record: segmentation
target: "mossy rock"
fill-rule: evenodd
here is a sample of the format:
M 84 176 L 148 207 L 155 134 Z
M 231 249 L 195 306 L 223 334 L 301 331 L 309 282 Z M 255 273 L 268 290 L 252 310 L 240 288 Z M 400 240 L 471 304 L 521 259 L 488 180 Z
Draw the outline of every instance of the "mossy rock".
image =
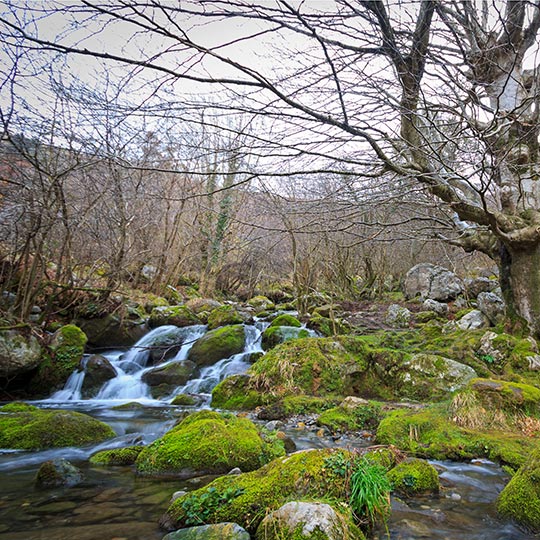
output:
M 245 330 L 243 325 L 232 325 L 218 328 L 210 331 L 196 341 L 190 350 L 188 355 L 188 359 L 194 362 L 199 366 L 213 365 L 220 360 L 242 352 L 245 345 Z
M 185 305 L 193 312 L 198 315 L 203 312 L 209 313 L 223 305 L 216 300 L 207 298 L 193 298 L 188 300 Z
M 409 459 L 402 462 L 388 472 L 387 476 L 393 487 L 393 491 L 405 496 L 410 496 L 418 494 L 435 494 L 439 492 L 439 477 L 436 469 L 425 460 L 417 459 Z
M 326 427 L 333 432 L 353 431 L 365 429 L 372 429 L 377 427 L 382 417 L 382 410 L 379 404 L 373 402 L 368 404 L 359 406 L 354 408 L 347 408 L 340 406 L 324 411 L 317 420 L 317 425 Z
M 231 414 L 225 414 L 204 410 L 188 416 L 174 428 L 145 448 L 138 457 L 136 464 L 138 472 L 145 474 L 160 475 L 166 474 L 182 477 L 199 476 L 203 474 L 223 474 L 238 466 L 242 471 L 249 471 L 257 468 L 278 456 L 284 454 L 284 447 L 282 442 L 276 438 L 265 440 L 254 424 L 246 418 L 238 418 Z
M 208 329 L 212 330 L 223 326 L 241 324 L 244 322 L 242 317 L 238 311 L 231 305 L 223 305 L 211 311 L 207 318 Z
M 30 334 L 26 335 L 21 332 L 13 330 L 4 330 L 0 332 L 0 377 L 8 379 L 19 376 L 28 372 L 36 368 L 40 362 L 42 351 L 39 343 L 36 337 Z
M 173 325 L 178 327 L 182 327 L 201 324 L 201 320 L 185 305 L 179 305 L 177 306 L 160 306 L 153 309 L 148 320 L 148 323 L 151 328 L 167 325 Z
M 74 446 L 81 446 L 98 443 L 115 436 L 115 433 L 110 426 L 87 415 L 75 412 L 62 410 L 44 410 L 36 408 L 23 408 L 19 405 L 9 404 L 0 409 L 0 448 L 6 448 L 28 450 L 39 450 L 51 448 Z
M 249 372 L 252 376 L 250 386 L 264 393 L 270 393 L 279 398 L 289 395 L 334 396 L 342 396 L 349 395 L 353 379 L 367 368 L 367 364 L 362 360 L 361 355 L 349 353 L 339 341 L 329 338 L 310 338 L 291 340 L 279 345 L 270 351 L 251 366 Z
M 281 326 L 294 327 L 301 328 L 302 324 L 297 318 L 289 314 L 280 314 L 271 321 L 269 327 L 277 327 Z
M 250 387 L 250 376 L 245 374 L 229 376 L 219 383 L 212 391 L 212 399 L 211 403 L 212 407 L 217 408 L 231 410 L 252 410 L 271 401 L 273 397 L 265 395 L 254 388 Z
M 418 312 L 414 314 L 414 318 L 417 323 L 425 323 L 434 320 L 444 320 L 444 319 L 441 315 L 434 311 L 429 310 L 427 311 Z
M 103 465 L 113 465 L 124 466 L 133 465 L 144 447 L 142 446 L 128 446 L 130 447 L 119 448 L 101 451 L 94 454 L 90 457 L 89 461 L 94 464 Z
M 192 406 L 196 405 L 201 401 L 197 397 L 187 394 L 177 394 L 171 402 L 171 405 L 180 406 Z
M 533 533 L 540 533 L 540 449 L 536 449 L 531 454 L 524 465 L 520 468 L 500 494 L 497 503 L 497 510 L 502 517 L 513 520 Z
M 54 390 L 61 389 L 71 374 L 78 368 L 84 353 L 85 346 L 87 342 L 87 337 L 83 331 L 75 325 L 70 324 L 62 327 L 56 331 L 52 338 L 49 348 L 48 354 L 44 355 L 36 373 L 30 383 L 30 390 L 33 394 L 40 395 L 50 395 Z
M 194 377 L 194 375 L 198 373 L 198 369 L 195 363 L 188 360 L 176 362 L 171 362 L 165 365 L 157 367 L 145 372 L 141 380 L 152 387 L 158 386 L 163 384 L 169 386 L 172 390 L 178 386 L 185 385 L 188 380 Z
M 131 320 L 118 314 L 109 314 L 102 317 L 86 318 L 82 317 L 76 320 L 77 325 L 83 330 L 88 337 L 88 344 L 93 347 L 99 348 L 104 347 L 109 348 L 131 346 L 148 332 L 148 327 L 146 323 L 146 319 Z
M 256 313 L 261 313 L 259 312 L 271 310 L 275 308 L 275 304 L 268 298 L 259 294 L 258 296 L 253 297 L 247 301 L 247 304 L 255 309 Z
M 46 461 L 40 466 L 35 479 L 35 483 L 37 487 L 45 488 L 64 487 L 72 487 L 82 482 L 83 476 L 82 471 L 66 460 L 61 458 L 50 461 Z
M 307 323 L 308 328 L 314 330 L 320 334 L 327 337 L 347 334 L 351 331 L 351 327 L 341 319 L 335 318 L 332 319 L 318 315 L 313 315 Z
M 218 478 L 205 487 L 189 493 L 174 501 L 161 521 L 162 525 L 168 528 L 180 528 L 190 525 L 194 519 L 200 518 L 206 523 L 215 523 L 230 521 L 237 523 L 243 527 L 251 534 L 255 534 L 260 522 L 268 512 L 275 510 L 293 497 L 299 497 L 315 499 L 322 497 L 348 501 L 348 494 L 343 469 L 332 466 L 333 461 L 351 461 L 351 455 L 348 451 L 324 449 L 298 452 L 287 457 L 280 458 L 252 472 L 239 475 L 229 475 Z
M 274 347 L 279 344 L 289 340 L 309 337 L 309 332 L 306 330 L 298 327 L 282 326 L 269 326 L 262 334 L 262 348 L 266 351 Z
M 421 410 L 398 410 L 390 412 L 379 424 L 376 435 L 376 443 L 392 445 L 417 457 L 433 459 L 467 460 L 477 458 L 486 458 L 516 468 L 522 465 L 530 452 L 537 445 L 537 441 L 516 432 L 485 431 L 461 428 L 452 420 L 457 411 L 451 411 L 448 404 L 428 406 Z
M 174 531 L 164 536 L 162 540 L 250 540 L 250 536 L 245 530 L 235 523 L 228 523 L 223 523 L 191 527 Z

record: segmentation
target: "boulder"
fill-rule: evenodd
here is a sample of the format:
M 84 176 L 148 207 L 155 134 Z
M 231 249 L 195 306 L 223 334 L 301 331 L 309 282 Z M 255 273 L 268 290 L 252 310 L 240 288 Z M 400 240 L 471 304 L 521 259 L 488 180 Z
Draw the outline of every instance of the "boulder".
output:
M 241 325 L 232 325 L 218 328 L 210 331 L 196 341 L 190 350 L 188 355 L 188 359 L 194 362 L 199 366 L 213 365 L 220 360 L 242 352 L 245 345 L 245 328 Z
M 299 328 L 302 327 L 302 323 L 298 319 L 292 315 L 288 314 L 281 314 L 274 318 L 268 327 L 278 327 L 282 326 L 295 327 Z
M 88 358 L 84 367 L 85 375 L 81 389 L 81 393 L 82 397 L 87 398 L 96 396 L 103 384 L 116 377 L 117 372 L 108 359 L 100 355 L 93 355 Z
M 105 347 L 109 348 L 131 346 L 144 336 L 148 331 L 148 327 L 145 320 L 141 318 L 135 320 L 131 320 L 114 314 L 109 314 L 104 317 L 94 318 L 80 318 L 76 320 L 76 324 L 84 331 L 88 338 L 88 344 L 92 347 L 100 348 Z
M 208 328 L 211 330 L 223 326 L 241 324 L 244 322 L 243 318 L 239 312 L 231 305 L 223 305 L 211 311 L 208 317 Z
M 203 312 L 211 312 L 215 309 L 223 305 L 215 300 L 207 298 L 192 298 L 185 303 L 185 306 L 197 315 Z
M 474 330 L 489 327 L 490 323 L 489 319 L 479 310 L 472 310 L 466 314 L 460 319 L 456 323 L 457 327 L 462 330 Z
M 442 267 L 427 263 L 423 263 L 415 266 L 408 271 L 405 278 L 404 289 L 405 296 L 409 299 L 419 296 L 423 299 L 431 299 L 439 301 L 446 301 L 454 299 L 463 292 L 463 283 L 454 273 Z
M 180 350 L 185 341 L 191 335 L 192 327 L 178 327 L 170 325 L 165 331 L 154 336 L 146 345 L 149 350 L 151 364 L 158 364 L 166 361 L 174 357 Z M 165 330 L 162 326 L 161 330 Z
M 265 296 L 260 295 L 252 298 L 247 301 L 248 305 L 254 308 L 257 313 L 274 309 L 275 305 L 270 299 Z
M 0 378 L 13 378 L 30 371 L 39 365 L 41 358 L 41 348 L 36 338 L 31 334 L 27 336 L 20 332 L 13 330 L 0 331 Z
M 194 527 L 190 527 L 172 532 L 164 536 L 162 540 L 250 540 L 250 535 L 241 527 L 234 523 L 223 522 L 215 524 L 205 525 Z
M 268 350 L 279 344 L 289 340 L 301 338 L 306 338 L 310 335 L 308 331 L 302 328 L 294 326 L 270 326 L 262 333 L 262 347 L 264 350 Z
M 502 298 L 493 292 L 483 292 L 478 295 L 477 300 L 478 308 L 489 320 L 494 326 L 504 321 L 505 315 L 505 304 Z
M 191 326 L 194 325 L 201 324 L 201 321 L 194 312 L 189 309 L 186 305 L 179 305 L 175 306 L 159 306 L 154 308 L 151 313 L 149 318 L 148 323 L 151 328 L 155 328 L 166 325 L 173 325 L 179 327 Z
M 439 302 L 433 299 L 427 298 L 423 303 L 424 310 L 429 311 L 434 311 L 437 315 L 444 316 L 448 314 L 448 304 L 443 302 Z
M 464 285 L 466 294 L 468 298 L 473 299 L 477 298 L 480 293 L 491 292 L 499 286 L 498 280 L 491 279 L 484 277 L 479 277 L 477 278 L 468 278 L 464 280 Z
M 188 380 L 194 377 L 194 375 L 199 372 L 197 366 L 194 362 L 187 360 L 183 361 L 171 362 L 165 365 L 154 368 L 144 373 L 141 380 L 152 387 L 163 385 L 171 386 L 171 391 L 178 386 L 185 385 Z
M 393 491 L 405 496 L 410 496 L 420 494 L 435 494 L 439 492 L 439 477 L 436 469 L 425 460 L 417 459 L 407 459 L 399 464 L 388 472 L 387 476 L 393 487 Z
M 399 328 L 407 328 L 409 325 L 411 317 L 411 312 L 407 308 L 403 307 L 398 304 L 393 304 L 388 307 L 385 319 L 385 321 L 388 325 Z
M 100 451 L 92 455 L 89 460 L 91 464 L 124 466 L 133 465 L 143 449 L 143 446 L 128 446 L 130 447 L 118 448 Z
M 347 520 L 341 516 L 328 504 L 320 502 L 299 502 L 293 501 L 285 504 L 265 517 L 260 524 L 255 535 L 256 540 L 280 540 L 284 538 L 290 539 L 294 538 L 300 540 L 342 540 L 351 536 Z
M 81 471 L 67 460 L 61 458 L 50 461 L 46 461 L 40 466 L 35 479 L 35 483 L 37 487 L 47 488 L 60 487 L 62 486 L 69 487 L 79 484 L 84 478 Z
M 185 478 L 207 474 L 225 474 L 233 468 L 238 467 L 244 471 L 254 470 L 272 459 L 285 453 L 283 444 L 279 439 L 264 440 L 254 423 L 246 418 L 238 418 L 231 414 L 222 414 L 208 410 L 204 410 L 189 415 L 171 430 L 148 446 L 141 452 L 136 462 L 137 471 L 143 474 L 160 475 L 167 474 Z
M 27 450 L 40 450 L 51 448 L 74 446 L 81 446 L 98 443 L 115 436 L 115 433 L 110 426 L 87 415 L 71 411 L 59 410 L 42 410 L 30 405 L 14 402 L 0 408 L 0 448 L 7 448 Z

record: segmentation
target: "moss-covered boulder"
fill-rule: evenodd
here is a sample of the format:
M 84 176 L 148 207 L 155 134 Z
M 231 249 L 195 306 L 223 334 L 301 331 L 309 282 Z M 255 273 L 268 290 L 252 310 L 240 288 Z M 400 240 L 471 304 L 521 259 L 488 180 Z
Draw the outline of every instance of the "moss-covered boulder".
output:
M 253 297 L 247 301 L 247 304 L 253 308 L 257 314 L 258 313 L 271 310 L 275 308 L 275 304 L 267 297 L 262 295 L 257 296 Z
M 195 376 L 199 371 L 195 363 L 187 360 L 176 362 L 171 362 L 165 365 L 157 367 L 145 372 L 141 380 L 151 387 L 153 395 L 155 395 L 154 390 L 159 387 L 159 395 L 172 392 L 177 386 L 185 385 L 187 381 Z
M 145 335 L 148 331 L 148 327 L 145 319 L 139 318 L 134 320 L 116 313 L 98 317 L 83 317 L 77 318 L 76 323 L 84 332 L 88 337 L 88 342 L 89 346 L 98 348 L 103 347 L 111 348 L 118 347 L 131 346 Z
M 208 316 L 208 328 L 211 330 L 223 326 L 241 324 L 244 322 L 242 317 L 236 308 L 230 305 L 223 305 L 213 310 L 212 310 Z
M 196 405 L 200 403 L 202 398 L 192 395 L 183 393 L 175 396 L 171 401 L 171 405 L 180 406 L 192 406 Z
M 281 326 L 294 327 L 301 328 L 302 324 L 297 318 L 292 315 L 288 314 L 280 314 L 271 321 L 269 327 L 277 327 Z
M 84 353 L 85 346 L 87 342 L 87 337 L 83 331 L 75 325 L 70 324 L 64 326 L 57 330 L 53 336 L 47 352 L 39 366 L 37 371 L 30 384 L 30 389 L 32 393 L 39 395 L 48 395 L 55 390 L 62 388 L 69 377 L 79 366 Z
M 211 403 L 212 407 L 230 410 L 252 410 L 268 401 L 268 398 L 252 386 L 250 382 L 251 376 L 244 374 L 229 376 L 219 383 L 212 391 L 212 399 Z
M 185 303 L 186 307 L 196 314 L 198 315 L 204 312 L 209 313 L 223 305 L 218 301 L 213 299 L 205 298 L 192 298 Z
M 248 472 L 259 467 L 277 456 L 285 454 L 283 444 L 278 438 L 265 438 L 248 418 L 238 418 L 231 414 L 222 414 L 205 410 L 189 415 L 165 435 L 148 446 L 141 452 L 136 463 L 137 469 L 140 473 L 157 475 L 164 474 L 186 477 L 204 474 L 220 474 L 225 473 L 236 467 Z
M 255 534 L 260 523 L 267 513 L 277 509 L 293 497 L 317 499 L 318 497 L 333 498 L 344 501 L 348 500 L 348 494 L 344 478 L 345 470 L 337 464 L 349 462 L 352 454 L 343 450 L 312 450 L 294 453 L 290 456 L 277 459 L 263 467 L 251 472 L 239 475 L 229 475 L 218 478 L 205 487 L 189 493 L 174 501 L 161 521 L 163 526 L 172 529 L 188 526 L 199 520 L 209 523 L 218 523 L 224 521 L 232 521 L 242 526 L 251 534 Z
M 269 326 L 262 334 L 262 347 L 264 350 L 268 350 L 279 344 L 289 340 L 309 337 L 309 332 L 303 328 L 291 326 Z
M 12 378 L 28 372 L 35 368 L 39 365 L 41 357 L 41 348 L 36 338 L 30 334 L 27 335 L 14 330 L 5 330 L 0 332 L 0 378 Z
M 84 478 L 81 470 L 76 467 L 68 461 L 60 458 L 51 461 L 47 461 L 42 464 L 39 469 L 36 476 L 35 481 L 36 486 L 42 488 L 51 488 L 64 486 L 69 487 L 79 484 Z
M 219 524 L 204 525 L 182 529 L 170 533 L 164 536 L 162 540 L 250 540 L 250 535 L 241 527 L 234 523 L 217 523 Z
M 245 345 L 245 330 L 243 325 L 232 325 L 218 328 L 210 331 L 196 341 L 190 350 L 187 358 L 200 366 L 212 365 L 220 360 L 242 352 Z
M 323 336 L 330 337 L 330 336 L 347 334 L 351 331 L 351 327 L 347 322 L 340 318 L 330 318 L 315 314 L 308 320 L 307 327 L 317 332 Z
M 388 472 L 387 476 L 392 485 L 393 491 L 405 496 L 410 496 L 418 494 L 434 494 L 439 492 L 439 477 L 436 469 L 425 460 L 417 459 L 409 459 L 402 462 Z
M 6 448 L 28 450 L 40 450 L 50 448 L 73 446 L 81 446 L 98 443 L 115 436 L 115 433 L 110 426 L 87 415 L 71 411 L 57 410 L 42 410 L 32 406 L 13 403 L 0 408 L 0 448 Z
M 514 520 L 522 526 L 534 533 L 540 533 L 540 449 L 535 449 L 525 463 L 512 478 L 508 484 L 503 490 L 500 495 L 497 502 L 497 509 L 500 515 L 505 518 Z
M 143 446 L 130 446 L 128 447 L 118 448 L 100 451 L 92 455 L 89 461 L 94 464 L 103 465 L 111 465 L 126 466 L 134 464 L 137 458 L 143 449 Z
M 366 429 L 373 429 L 377 427 L 382 417 L 382 410 L 380 404 L 373 402 L 360 404 L 355 407 L 346 407 L 341 405 L 337 407 L 329 409 L 321 413 L 317 420 L 317 424 L 327 428 L 334 432 L 350 431 Z
M 315 502 L 292 501 L 285 504 L 265 517 L 259 526 L 255 538 L 257 540 L 281 540 L 285 538 L 289 540 L 360 540 L 365 538 L 363 534 L 352 522 L 350 516 L 343 515 L 327 503 Z
M 148 323 L 151 328 L 167 325 L 173 325 L 178 327 L 182 327 L 201 324 L 201 321 L 194 312 L 189 309 L 186 305 L 178 305 L 176 306 L 160 306 L 153 309 L 148 320 Z

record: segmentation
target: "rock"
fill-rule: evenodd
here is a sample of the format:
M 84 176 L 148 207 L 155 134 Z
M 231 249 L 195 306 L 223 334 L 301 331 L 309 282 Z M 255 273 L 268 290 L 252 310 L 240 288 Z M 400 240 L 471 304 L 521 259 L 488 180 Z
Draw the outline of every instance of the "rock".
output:
M 236 467 L 232 469 L 226 474 L 231 475 L 237 475 L 242 473 L 242 470 L 238 467 Z
M 490 323 L 489 319 L 479 310 L 472 310 L 456 322 L 457 327 L 462 330 L 474 330 L 482 328 L 489 327 Z
M 339 406 L 347 410 L 353 410 L 359 407 L 369 405 L 369 401 L 365 399 L 359 397 L 351 396 L 347 396 L 340 404 Z
M 336 314 L 343 312 L 343 308 L 338 304 L 324 304 L 324 305 L 317 307 L 313 310 L 313 315 L 318 315 L 325 318 L 330 318 L 335 317 Z
M 194 362 L 187 360 L 176 362 L 171 362 L 165 365 L 154 368 L 144 373 L 141 380 L 152 387 L 163 385 L 171 386 L 171 391 L 178 386 L 185 385 L 187 381 L 195 376 L 198 372 L 197 366 Z
M 277 420 L 273 420 L 268 422 L 267 422 L 264 427 L 269 431 L 275 431 L 283 427 L 284 425 L 283 421 Z
M 180 406 L 193 406 L 198 404 L 202 401 L 200 397 L 188 394 L 177 394 L 171 402 L 171 405 Z
M 185 306 L 197 315 L 203 312 L 211 312 L 215 309 L 223 305 L 215 300 L 207 298 L 192 298 L 185 303 Z
M 208 317 L 208 329 L 211 330 L 223 326 L 241 324 L 244 322 L 243 318 L 237 310 L 233 306 L 227 305 L 223 305 L 211 311 Z
M 115 436 L 115 432 L 108 425 L 82 413 L 62 410 L 41 410 L 36 407 L 22 403 L 13 402 L 0 408 L 0 448 L 7 448 L 27 450 L 40 450 L 51 448 L 74 446 L 81 446 L 98 443 Z
M 376 428 L 382 416 L 380 407 L 376 405 L 372 405 L 367 402 L 364 404 L 359 404 L 354 407 L 345 408 L 340 406 L 323 411 L 319 416 L 317 420 L 317 425 L 328 428 L 333 433 L 349 431 L 357 431 Z
M 245 345 L 245 328 L 241 325 L 232 325 L 218 328 L 210 331 L 196 341 L 190 350 L 188 355 L 188 359 L 194 362 L 199 366 L 213 365 L 220 360 L 242 352 Z
M 526 358 L 528 362 L 529 368 L 529 369 L 533 371 L 537 371 L 540 370 L 540 355 L 536 354 L 536 355 L 527 356 Z
M 250 540 L 250 535 L 241 527 L 235 523 L 225 522 L 221 523 L 192 527 L 178 530 L 165 535 L 162 540 Z
M 172 496 L 171 497 L 170 503 L 174 502 L 177 499 L 187 494 L 188 492 L 184 490 L 181 490 L 174 492 Z
M 173 325 L 179 327 L 191 326 L 201 324 L 201 321 L 194 312 L 193 312 L 185 305 L 179 305 L 175 306 L 159 306 L 154 308 L 151 313 L 148 322 L 150 328 L 155 328 L 166 325 Z
M 479 294 L 477 298 L 478 308 L 489 320 L 494 326 L 504 321 L 506 308 L 503 299 L 499 296 L 492 292 L 484 292 Z
M 270 299 L 264 296 L 260 295 L 254 297 L 247 301 L 248 305 L 254 308 L 257 313 L 274 309 L 275 305 Z
M 148 332 L 148 327 L 145 320 L 141 319 L 133 320 L 113 314 L 109 314 L 104 317 L 96 318 L 81 318 L 77 319 L 76 323 L 85 333 L 88 337 L 88 344 L 93 347 L 100 348 L 104 347 L 111 348 L 117 347 L 130 346 L 134 344 Z
M 388 307 L 385 319 L 385 321 L 388 325 L 399 328 L 407 328 L 409 325 L 411 317 L 411 313 L 408 309 L 397 304 L 393 304 Z
M 211 403 L 212 407 L 230 410 L 252 410 L 264 403 L 264 399 L 259 391 L 255 387 L 251 385 L 251 377 L 246 374 L 238 374 L 226 378 L 217 385 L 212 391 L 212 398 Z
M 278 327 L 282 326 L 291 327 L 295 327 L 299 328 L 303 326 L 297 318 L 292 315 L 288 314 L 281 314 L 274 318 L 268 327 Z
M 427 298 L 423 303 L 424 310 L 429 311 L 433 311 L 438 315 L 443 316 L 447 315 L 448 311 L 448 304 L 431 299 Z
M 185 478 L 210 474 L 225 474 L 236 466 L 245 471 L 253 470 L 275 457 L 284 454 L 283 442 L 276 440 L 267 442 L 261 437 L 255 424 L 246 418 L 238 418 L 231 414 L 222 414 L 212 411 L 204 410 L 192 414 L 183 419 L 179 424 L 144 449 L 137 459 L 136 465 L 138 473 L 155 475 L 170 474 Z
M 477 298 L 480 293 L 489 292 L 493 292 L 499 285 L 498 281 L 493 279 L 489 279 L 485 277 L 472 278 L 474 279 L 469 278 L 465 279 L 464 282 L 465 292 L 468 298 L 473 299 Z
M 416 354 L 403 364 L 400 383 L 400 391 L 404 396 L 431 399 L 444 397 L 454 391 L 467 385 L 469 381 L 478 376 L 473 368 L 469 366 L 441 356 L 428 354 Z
M 127 447 L 100 451 L 92 455 L 89 460 L 92 464 L 126 466 L 134 464 L 138 456 L 144 448 L 143 446 L 131 446 Z
M 41 348 L 36 338 L 31 334 L 27 336 L 20 332 L 13 330 L 0 331 L 0 378 L 13 378 L 26 373 L 34 369 L 39 365 L 41 358 Z
M 100 355 L 93 355 L 88 358 L 84 367 L 85 375 L 81 389 L 81 394 L 83 398 L 95 397 L 104 383 L 116 377 L 117 372 L 108 359 Z M 84 360 L 80 363 L 84 365 Z
M 518 471 L 503 490 L 500 495 L 497 501 L 497 509 L 500 516 L 513 520 L 528 530 L 532 533 L 536 533 L 540 532 L 540 450 L 536 449 L 532 454 L 527 461 Z
M 425 460 L 417 459 L 407 459 L 399 464 L 388 472 L 387 476 L 393 486 L 393 491 L 405 496 L 410 496 L 418 494 L 435 494 L 439 492 L 439 477 L 436 469 Z
M 491 411 L 498 410 L 513 415 L 517 412 L 527 415 L 537 416 L 540 412 L 540 390 L 534 386 L 520 383 L 480 378 L 472 381 L 470 385 L 471 389 L 476 395 L 477 399 L 486 410 Z
M 351 325 L 345 320 L 338 318 L 331 319 L 315 314 L 309 320 L 307 324 L 308 328 L 312 329 L 324 336 L 329 337 L 335 335 L 343 335 L 349 333 L 351 330 Z
M 431 299 L 439 301 L 446 301 L 454 299 L 463 292 L 463 283 L 454 273 L 444 268 L 427 263 L 423 263 L 415 266 L 408 271 L 405 278 L 404 291 L 406 298 L 409 299 L 419 296 L 423 299 Z
M 481 337 L 480 342 L 480 346 L 478 350 L 478 354 L 482 356 L 488 360 L 488 363 L 502 363 L 505 358 L 505 351 L 497 347 L 496 342 L 500 336 L 494 332 L 488 331 Z
M 262 333 L 262 347 L 264 350 L 268 350 L 276 346 L 289 340 L 309 337 L 309 332 L 303 328 L 288 326 L 270 326 Z
M 36 486 L 45 488 L 65 486 L 70 487 L 79 484 L 84 478 L 82 472 L 68 461 L 64 459 L 56 459 L 51 461 L 47 461 L 42 464 L 39 469 L 35 480 Z
M 284 538 L 290 539 L 294 538 L 320 540 L 342 540 L 351 536 L 347 521 L 343 516 L 338 515 L 330 505 L 318 502 L 296 502 L 292 501 L 285 504 L 265 517 L 257 529 L 256 540 L 280 540 Z

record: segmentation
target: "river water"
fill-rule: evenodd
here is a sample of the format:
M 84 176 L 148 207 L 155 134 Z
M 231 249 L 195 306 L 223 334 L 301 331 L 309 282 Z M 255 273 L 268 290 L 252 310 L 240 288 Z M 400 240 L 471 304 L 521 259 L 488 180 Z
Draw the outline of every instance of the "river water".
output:
M 33 403 L 41 407 L 68 409 L 86 413 L 111 425 L 117 434 L 116 438 L 95 446 L 83 448 L 65 448 L 40 452 L 0 451 L 0 540 L 159 540 L 166 534 L 158 529 L 157 523 L 175 491 L 195 489 L 210 481 L 210 477 L 179 481 L 175 479 L 152 479 L 135 475 L 130 467 L 98 467 L 88 463 L 88 456 L 99 450 L 153 441 L 172 427 L 178 418 L 195 408 L 170 406 L 170 402 L 177 393 L 187 392 L 200 395 L 204 403 L 208 403 L 211 389 L 226 376 L 246 371 L 251 354 L 261 351 L 260 338 L 265 323 L 258 323 L 254 326 L 246 326 L 246 344 L 244 352 L 202 370 L 195 378 L 158 400 L 152 398 L 150 389 L 141 378 L 153 366 L 148 366 L 150 347 L 167 332 L 178 332 L 184 344 L 169 362 L 177 362 L 185 359 L 193 342 L 206 331 L 204 325 L 184 328 L 164 327 L 153 330 L 128 351 L 110 351 L 104 354 L 116 369 L 117 377 L 104 384 L 94 399 L 80 399 L 85 372 L 74 373 L 61 391 L 55 393 L 49 399 Z M 436 540 L 524 540 L 536 537 L 498 520 L 494 508 L 494 501 L 509 478 L 496 464 L 481 460 L 470 463 L 433 462 L 439 471 L 443 490 L 438 497 L 420 497 L 405 501 L 393 498 L 391 517 L 386 529 L 375 531 L 374 539 L 415 540 L 428 538 Z M 58 457 L 67 459 L 82 470 L 85 480 L 80 484 L 71 488 L 39 489 L 34 486 L 34 478 L 41 463 Z M 293 428 L 287 431 L 297 443 L 298 448 L 317 448 L 340 445 L 352 448 L 368 444 L 364 439 L 338 440 L 316 436 L 315 430 Z M 136 401 L 141 407 L 119 409 L 114 407 Z

